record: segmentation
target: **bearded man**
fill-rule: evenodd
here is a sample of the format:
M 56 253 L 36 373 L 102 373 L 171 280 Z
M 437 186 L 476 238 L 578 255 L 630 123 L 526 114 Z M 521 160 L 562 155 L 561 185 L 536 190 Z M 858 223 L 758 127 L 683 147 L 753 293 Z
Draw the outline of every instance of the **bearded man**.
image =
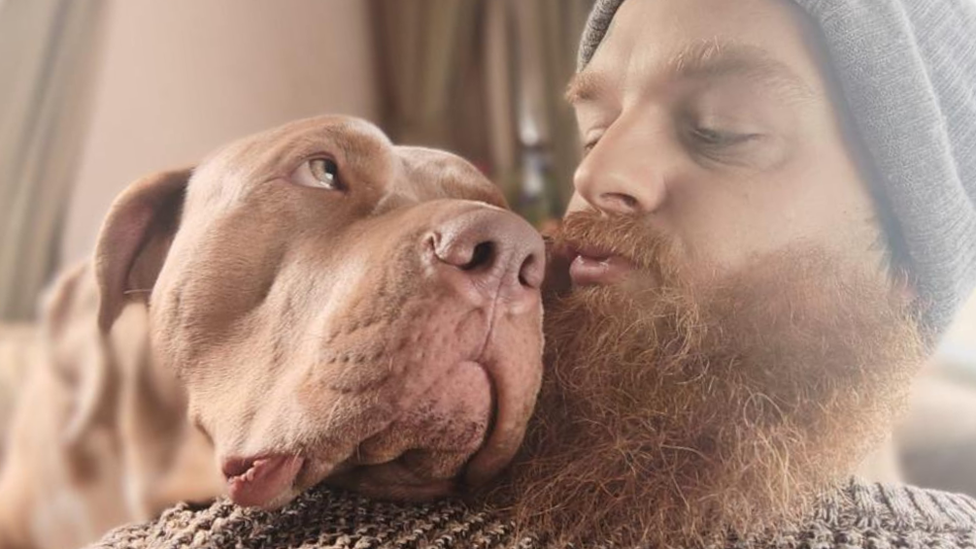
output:
M 578 73 L 568 88 L 585 149 L 568 214 L 555 242 L 546 309 L 547 363 L 542 389 L 523 449 L 504 477 L 463 503 L 389 504 L 316 488 L 279 513 L 243 511 L 224 501 L 202 511 L 183 506 L 166 513 L 158 523 L 117 530 L 102 546 L 152 547 L 176 541 L 196 547 L 439 545 L 443 547 L 678 546 L 976 546 L 976 502 L 962 496 L 851 480 L 852 471 L 889 432 L 913 376 L 974 284 L 976 250 L 976 5 L 962 0 L 598 0 L 582 40 Z

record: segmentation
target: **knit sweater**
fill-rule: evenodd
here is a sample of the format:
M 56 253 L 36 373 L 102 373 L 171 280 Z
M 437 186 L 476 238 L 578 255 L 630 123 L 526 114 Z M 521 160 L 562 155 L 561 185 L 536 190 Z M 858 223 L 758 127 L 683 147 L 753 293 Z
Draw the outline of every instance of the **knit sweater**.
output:
M 514 539 L 511 524 L 487 511 L 473 509 L 456 500 L 417 504 L 372 501 L 359 496 L 322 487 L 308 491 L 280 511 L 270 512 L 239 508 L 224 498 L 203 509 L 181 504 L 165 512 L 156 522 L 131 525 L 116 529 L 90 548 L 173 549 L 251 549 L 290 548 L 299 549 L 442 548 L 489 549 L 498 548 L 541 549 L 545 546 L 532 538 Z M 976 548 L 976 501 L 965 496 L 902 486 L 879 485 L 853 481 L 822 501 L 815 514 L 800 528 L 766 534 L 749 540 L 729 541 L 725 547 L 739 549 L 774 547 L 778 549 L 842 547 L 899 548 Z

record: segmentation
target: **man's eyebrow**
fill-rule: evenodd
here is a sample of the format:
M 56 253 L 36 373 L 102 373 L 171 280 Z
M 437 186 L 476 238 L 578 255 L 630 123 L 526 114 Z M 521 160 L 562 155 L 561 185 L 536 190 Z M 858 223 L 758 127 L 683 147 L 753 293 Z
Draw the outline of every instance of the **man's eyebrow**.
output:
M 565 92 L 565 100 L 571 105 L 595 99 L 599 92 L 607 85 L 606 78 L 598 73 L 583 71 L 573 76 L 570 81 Z
M 794 99 L 809 99 L 816 95 L 812 88 L 792 69 L 785 63 L 776 59 L 767 51 L 756 46 L 716 41 L 695 43 L 676 53 L 668 62 L 668 70 L 672 75 L 686 79 L 697 79 L 718 78 L 728 76 L 740 76 L 766 84 Z

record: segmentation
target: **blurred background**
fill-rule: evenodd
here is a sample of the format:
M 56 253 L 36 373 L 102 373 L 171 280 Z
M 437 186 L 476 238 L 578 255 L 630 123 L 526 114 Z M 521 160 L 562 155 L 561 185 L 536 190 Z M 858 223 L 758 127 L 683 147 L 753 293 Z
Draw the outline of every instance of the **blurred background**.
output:
M 514 207 L 538 226 L 561 215 L 579 153 L 573 115 L 562 99 L 563 89 L 575 67 L 576 47 L 591 0 L 277 0 L 273 2 L 230 0 L 0 0 L 0 321 L 5 322 L 0 339 L 0 423 L 17 395 L 18 365 L 26 361 L 21 343 L 30 338 L 39 293 L 58 271 L 89 256 L 100 223 L 114 197 L 137 177 L 166 168 L 193 165 L 216 147 L 231 140 L 294 119 L 324 113 L 346 113 L 377 122 L 396 142 L 441 147 L 467 157 L 502 187 Z M 912 411 L 897 440 L 901 470 L 915 483 L 976 494 L 976 302 L 974 298 L 950 334 L 917 391 Z

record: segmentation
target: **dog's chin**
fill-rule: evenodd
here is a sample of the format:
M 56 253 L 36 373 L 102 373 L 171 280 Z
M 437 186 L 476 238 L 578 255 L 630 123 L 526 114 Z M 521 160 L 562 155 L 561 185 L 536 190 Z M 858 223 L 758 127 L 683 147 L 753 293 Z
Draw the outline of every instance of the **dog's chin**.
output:
M 460 485 L 456 479 L 431 480 L 426 482 L 417 483 L 403 482 L 393 482 L 389 483 L 370 479 L 367 470 L 353 474 L 331 477 L 323 483 L 328 486 L 354 492 L 370 499 L 411 502 L 425 502 L 458 495 L 460 491 Z
M 288 488 L 267 502 L 260 504 L 250 506 L 266 511 L 275 511 L 284 507 L 291 502 L 305 490 L 293 486 Z
M 459 495 L 462 491 L 463 466 L 459 467 L 456 473 L 445 478 L 429 477 L 423 472 L 411 468 L 402 455 L 389 462 L 370 465 L 353 465 L 347 462 L 334 467 L 310 460 L 300 473 L 288 493 L 284 493 L 271 504 L 261 506 L 265 508 L 279 507 L 289 502 L 297 495 L 306 490 L 318 485 L 354 492 L 368 498 L 380 500 L 421 502 Z

